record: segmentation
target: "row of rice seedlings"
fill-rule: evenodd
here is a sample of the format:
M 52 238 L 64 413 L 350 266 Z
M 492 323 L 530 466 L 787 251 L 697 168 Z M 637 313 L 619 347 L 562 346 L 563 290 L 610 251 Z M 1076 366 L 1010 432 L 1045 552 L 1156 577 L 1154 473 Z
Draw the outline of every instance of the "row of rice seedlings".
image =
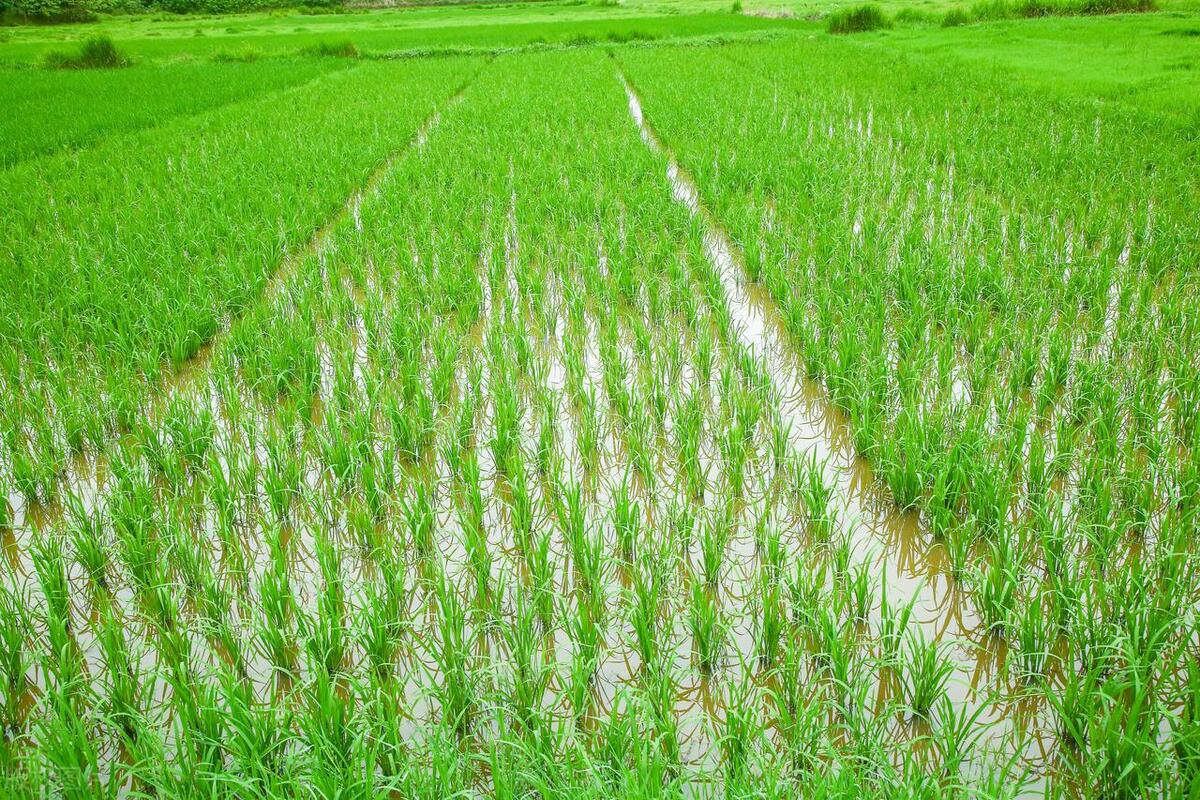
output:
M 239 792 L 264 795 L 296 784 L 409 794 L 557 788 L 595 796 L 711 786 L 785 796 L 805 786 L 878 793 L 897 787 L 954 790 L 973 775 L 995 794 L 1013 793 L 988 769 L 977 717 L 950 703 L 943 669 L 947 653 L 889 613 L 887 626 L 873 623 L 874 580 L 858 563 L 821 470 L 779 455 L 783 416 L 757 365 L 735 347 L 723 294 L 698 264 L 699 243 L 656 179 L 656 164 L 636 143 L 603 57 L 573 52 L 511 60 L 453 115 L 420 160 L 406 161 L 326 255 L 310 260 L 273 305 L 239 326 L 192 409 L 214 407 L 213 432 L 201 470 L 184 457 L 194 437 L 155 427 L 115 460 L 100 502 L 79 498 L 99 524 L 62 538 L 55 530 L 21 532 L 21 543 L 38 555 L 37 589 L 13 594 L 35 632 L 15 625 L 4 663 L 52 665 L 68 678 L 45 619 L 68 619 L 71 634 L 89 630 L 82 608 L 62 610 L 63 579 L 51 568 L 64 542 L 78 537 L 79 573 L 103 576 L 121 605 L 109 619 L 129 623 L 129 645 L 112 644 L 108 674 L 38 700 L 16 754 L 24 776 L 43 770 L 61 787 L 81 774 L 72 765 L 100 761 L 118 784 L 165 793 L 222 793 L 212 777 L 236 780 Z M 708 474 L 701 493 L 681 492 L 671 448 L 686 391 L 703 409 L 694 452 Z M 890 669 L 900 681 L 876 703 L 873 673 Z M 604 247 L 608 265 L 593 272 L 570 261 Z M 532 365 L 541 347 L 561 366 L 562 382 Z M 488 146 L 461 148 L 480 129 L 504 134 Z M 99 732 L 106 749 L 99 756 L 71 731 Z M 687 271 L 676 273 L 680 243 L 693 247 Z M 712 303 L 684 299 L 707 280 Z M 575 136 L 585 114 L 595 136 Z
M 815 62 L 856 59 L 864 77 L 830 86 L 794 69 L 795 54 L 755 48 L 757 58 L 778 58 L 789 66 L 769 80 L 752 78 L 741 63 L 721 57 L 689 61 L 672 54 L 631 54 L 635 75 L 672 141 L 749 255 L 749 270 L 775 297 L 810 374 L 823 381 L 832 401 L 851 416 L 856 449 L 875 463 L 898 506 L 919 509 L 949 555 L 950 571 L 965 582 L 988 630 L 1009 640 L 1014 670 L 1043 687 L 1035 690 L 1056 706 L 1062 682 L 1091 671 L 1095 653 L 1111 653 L 1091 694 L 1100 706 L 1149 726 L 1177 730 L 1178 674 L 1196 643 L 1187 598 L 1195 594 L 1194 552 L 1183 535 L 1195 513 L 1186 499 L 1195 473 L 1192 414 L 1178 404 L 1193 395 L 1194 370 L 1179 369 L 1193 349 L 1195 327 L 1178 310 L 1195 289 L 1172 265 L 1194 245 L 1176 219 L 1178 191 L 1195 192 L 1195 183 L 1178 171 L 1125 182 L 1142 158 L 1144 120 L 1096 118 L 1091 110 L 1074 109 L 1050 135 L 1030 134 L 1042 121 L 1041 100 L 1006 91 L 1003 122 L 986 127 L 955 106 L 934 69 L 916 64 L 902 70 L 926 92 L 916 107 L 881 89 L 899 80 L 882 61 L 823 44 L 805 51 Z M 1158 740 L 1140 738 L 1136 728 L 1117 751 L 1070 737 L 1059 742 L 1066 774 L 1099 792 L 1187 779 L 1184 763 Z M 1099 177 L 1121 201 L 1073 205 Z M 1067 165 L 1051 182 L 1018 165 L 1040 160 Z M 1172 576 L 1154 589 L 1142 588 L 1147 564 Z M 726 93 L 724 85 L 745 86 L 755 100 Z M 773 168 L 786 146 L 788 170 Z M 712 82 L 712 69 L 725 70 L 728 81 Z M 691 87 L 689 100 L 679 102 L 680 83 Z M 1172 148 L 1169 130 L 1153 140 Z M 1125 591 L 1128 603 L 1109 603 Z
M 215 110 L 104 144 L 92 150 L 20 165 L 4 174 L 6 199 L 23 213 L 8 226 L 0 250 L 14 269 L 12 291 L 5 293 L 8 348 L 0 362 L 0 381 L 17 401 L 6 406 L 1 432 L 4 440 L 0 467 L 13 478 L 11 499 L 25 506 L 54 501 L 65 470 L 86 450 L 104 451 L 113 436 L 135 428 L 164 377 L 181 371 L 226 323 L 252 306 L 285 257 L 304 249 L 312 234 L 372 173 L 382 159 L 408 145 L 419 125 L 479 66 L 474 61 L 452 61 L 401 70 L 410 86 L 410 101 L 396 108 L 380 100 L 395 87 L 396 67 L 370 66 L 338 73 L 290 91 Z M 105 194 L 104 214 L 92 203 L 61 204 L 56 197 L 90 198 L 98 185 L 119 185 L 128 197 Z M 95 286 L 140 286 L 151 272 L 161 278 L 131 306 L 124 291 L 96 294 Z M 212 146 L 181 158 L 181 144 L 203 136 Z M 302 176 L 308 188 L 299 207 L 288 189 Z M 349 146 L 370 129 L 371 148 Z M 172 269 L 156 269 L 156 259 L 171 259 Z M 69 269 L 41 270 L 46 264 L 73 265 Z M 247 136 L 246 114 L 257 120 Z M 131 245 L 145 229 L 155 234 Z M 223 265 L 217 272 L 206 268 L 214 259 Z

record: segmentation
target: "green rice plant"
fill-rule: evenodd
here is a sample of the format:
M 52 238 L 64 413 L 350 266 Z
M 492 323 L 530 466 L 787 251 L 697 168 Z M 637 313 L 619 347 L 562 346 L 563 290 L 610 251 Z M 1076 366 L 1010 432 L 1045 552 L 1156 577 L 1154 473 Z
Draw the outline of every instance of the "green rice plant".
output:
M 555 460 L 557 452 L 557 444 L 556 423 L 558 412 L 557 401 L 551 397 L 543 401 L 538 436 L 536 457 L 539 473 L 544 477 L 550 474 L 556 467 Z
M 1046 687 L 1045 694 L 1048 704 L 1054 709 L 1056 734 L 1061 741 L 1078 753 L 1088 745 L 1092 721 L 1097 718 L 1099 696 L 1097 675 L 1093 672 L 1084 672 L 1074 669 L 1066 669 L 1063 674 L 1061 686 Z
M 256 621 L 256 636 L 259 646 L 278 677 L 289 679 L 294 672 L 296 655 L 293 637 L 293 627 L 296 616 L 295 598 L 292 587 L 286 552 L 282 543 L 283 531 L 277 528 L 268 528 L 266 538 L 269 546 L 271 559 L 269 567 L 264 571 L 259 588 L 260 617 Z
M 128 637 L 123 620 L 109 606 L 102 614 L 97 639 L 104 658 L 104 666 L 107 684 L 104 694 L 104 712 L 127 741 L 133 742 L 138 737 L 143 724 L 150 694 L 142 676 L 136 667 L 136 654 L 130 652 Z
M 823 564 L 806 564 L 803 559 L 797 559 L 794 571 L 789 579 L 788 590 L 792 611 L 793 622 L 800 630 L 811 633 L 816 630 L 818 616 L 824 604 L 827 590 L 826 586 L 825 569 Z
M 758 591 L 759 611 L 755 635 L 756 649 L 760 665 L 766 669 L 777 663 L 780 644 L 785 625 L 785 617 L 779 583 L 764 572 L 758 582 Z
M 287 520 L 294 503 L 300 492 L 303 478 L 303 463 L 297 455 L 292 432 L 282 427 L 272 427 L 268 432 L 264 442 L 267 457 L 262 474 L 262 483 L 273 518 L 276 522 L 281 523 Z
M 24 730 L 26 718 L 24 704 L 29 688 L 27 673 L 33 660 L 26 643 L 32 638 L 27 611 L 21 600 L 4 587 L 0 592 L 0 674 L 3 683 L 4 698 L 3 705 L 3 724 L 6 741 L 20 736 Z
M 1044 676 L 1053 656 L 1051 651 L 1053 643 L 1055 628 L 1047 618 L 1044 598 L 1040 592 L 1036 597 L 1027 597 L 1017 613 L 1017 618 L 1013 625 L 1012 637 L 1016 650 L 1011 652 L 1015 660 L 1017 673 L 1027 680 L 1037 680 Z
M 211 410 L 206 406 L 197 407 L 185 400 L 180 395 L 170 401 L 162 424 L 170 436 L 172 445 L 189 469 L 198 469 L 204 462 L 215 437 L 215 423 Z
M 875 591 L 875 587 L 870 568 L 866 563 L 861 563 L 851 570 L 851 575 L 847 584 L 847 605 L 851 619 L 859 624 L 865 624 L 873 610 Z
M 301 50 L 301 54 L 310 56 L 344 58 L 358 58 L 360 53 L 354 42 L 348 40 L 322 40 Z
M 991 724 L 981 721 L 989 706 L 985 703 L 980 703 L 972 710 L 969 706 L 956 704 L 947 694 L 942 694 L 935 704 L 936 724 L 932 727 L 931 741 L 937 752 L 941 776 L 953 786 L 962 779 L 963 768 L 969 767 L 980 743 L 992 728 Z
M 443 723 L 460 737 L 465 737 L 474 726 L 479 695 L 478 681 L 471 657 L 471 637 L 468 631 L 465 611 L 456 591 L 443 576 L 434 586 L 438 612 L 438 640 L 432 651 L 440 676 L 438 693 Z
M 459 520 L 464 546 L 475 583 L 477 600 L 482 604 L 492 597 L 491 579 L 494 556 L 487 540 L 484 501 L 479 462 L 472 450 L 464 460 L 462 474 L 464 489 L 464 504 L 460 507 Z
M 43 701 L 47 712 L 38 719 L 33 736 L 52 780 L 65 797 L 91 797 L 102 796 L 105 790 L 101 781 L 101 756 L 95 737 L 91 735 L 92 723 L 79 709 L 76 698 L 84 687 L 84 678 L 78 677 L 76 683 L 51 687 Z
M 224 670 L 219 673 L 221 695 L 228 708 L 226 734 L 223 745 L 236 769 L 245 775 L 248 786 L 260 791 L 283 782 L 287 748 L 289 743 L 293 712 L 288 708 L 262 702 L 255 696 L 252 685 L 229 671 Z
M 653 740 L 661 754 L 660 758 L 666 769 L 667 775 L 678 774 L 681 764 L 681 749 L 679 743 L 678 721 L 674 708 L 678 690 L 673 673 L 668 669 L 657 668 L 647 673 L 639 688 L 638 698 L 642 706 Z
M 635 566 L 632 571 L 632 586 L 629 621 L 634 633 L 635 641 L 644 669 L 659 670 L 662 644 L 661 640 L 660 599 L 663 579 L 652 563 Z
M 701 573 L 707 586 L 713 589 L 719 586 L 722 572 L 725 563 L 729 532 L 724 520 L 714 520 L 703 526 L 701 541 Z
M 424 480 L 413 481 L 412 495 L 401 499 L 401 513 L 405 521 L 408 535 L 408 542 L 418 557 L 427 558 L 434 553 L 434 532 L 436 516 L 432 496 L 434 491 Z
M 315 613 L 301 617 L 305 650 L 311 668 L 326 676 L 337 676 L 345 668 L 349 646 L 347 635 L 348 609 L 342 563 L 341 553 L 336 544 L 325 535 L 318 533 L 314 546 L 322 582 L 317 594 Z
M 725 715 L 718 739 L 722 761 L 722 770 L 727 786 L 744 789 L 743 782 L 749 778 L 753 755 L 752 748 L 762 724 L 760 713 L 754 698 L 754 688 L 749 676 L 749 670 L 743 670 L 743 679 L 728 687 L 729 696 L 725 703 Z
M 1163 771 L 1168 757 L 1157 740 L 1161 716 L 1148 689 L 1131 675 L 1101 685 L 1099 693 L 1097 715 L 1090 726 L 1085 769 L 1090 790 L 1107 797 L 1143 795 L 1161 785 Z
M 946 686 L 954 670 L 952 662 L 942 653 L 938 643 L 927 641 L 922 633 L 913 632 L 908 635 L 903 665 L 899 672 L 900 680 L 908 710 L 917 717 L 927 718 L 937 703 L 945 696 Z
M 726 635 L 725 626 L 715 592 L 701 581 L 694 579 L 691 583 L 691 599 L 688 615 L 688 624 L 692 639 L 697 666 L 702 675 L 711 676 L 722 663 Z
M 957 581 L 963 581 L 969 578 L 971 574 L 973 551 L 976 539 L 973 527 L 969 525 L 948 529 L 942 543 L 948 558 L 951 576 Z
M 900 667 L 902 655 L 902 647 L 916 600 L 916 594 L 908 602 L 894 607 L 888 598 L 887 583 L 883 582 L 880 610 L 879 636 L 881 661 L 885 666 Z
M 618 487 L 612 510 L 613 521 L 620 557 L 632 565 L 636 559 L 639 542 L 642 538 L 641 523 L 641 510 L 637 501 L 630 497 L 629 475 L 625 475 Z
M 549 531 L 540 531 L 534 538 L 526 552 L 527 563 L 530 573 L 533 596 L 533 606 L 545 632 L 553 628 L 556 598 L 555 585 L 555 565 L 551 556 L 551 537 Z
M 804 482 L 801 493 L 806 509 L 809 533 L 813 540 L 819 543 L 828 542 L 833 534 L 835 525 L 835 516 L 830 506 L 832 490 L 825 482 L 823 475 L 823 466 L 818 461 L 815 453 L 803 472 Z
M 537 614 L 523 592 L 518 591 L 515 615 L 509 624 L 502 626 L 502 632 L 511 660 L 511 687 L 509 693 L 509 703 L 512 709 L 514 721 L 519 733 L 538 734 L 542 726 L 542 702 L 553 673 L 542 657 L 541 648 L 542 638 L 539 631 Z
M 66 501 L 70 520 L 68 534 L 76 560 L 82 567 L 93 587 L 103 592 L 109 591 L 110 587 L 109 576 L 111 568 L 109 554 L 104 544 L 102 519 L 98 510 L 87 511 L 79 497 L 74 494 L 69 494 Z
M 370 667 L 370 673 L 374 681 L 386 686 L 394 677 L 395 661 L 399 648 L 402 629 L 402 620 L 389 595 L 374 583 L 368 583 L 364 600 L 358 610 L 355 625 L 359 632 L 362 650 Z
M 777 670 L 780 680 L 764 689 L 777 718 L 777 724 L 783 740 L 787 762 L 797 774 L 806 774 L 818 768 L 827 733 L 826 710 L 818 694 L 806 691 L 802 649 L 797 646 L 783 647 L 781 662 Z
M 86 688 L 83 657 L 76 639 L 71 600 L 72 592 L 65 570 L 66 562 L 59 537 L 43 534 L 34 541 L 31 554 L 45 608 L 46 644 L 53 656 L 48 665 L 54 678 L 55 685 L 62 689 L 81 690 Z
M 516 544 L 523 551 L 527 551 L 532 545 L 534 517 L 533 499 L 525 466 L 524 457 L 520 455 L 520 449 L 514 453 L 513 470 L 508 478 L 509 494 L 506 502 Z
M 1174 742 L 1174 754 L 1182 777 L 1185 783 L 1193 783 L 1200 774 L 1200 666 L 1193 660 L 1186 664 L 1186 700 L 1180 715 L 1172 718 L 1171 722 Z
M 568 618 L 567 627 L 572 643 L 572 652 L 566 691 L 576 720 L 583 720 L 590 708 L 592 687 L 599 661 L 602 637 L 601 630 L 587 605 L 577 605 L 575 614 Z
M 1001 635 L 1007 635 L 1012 625 L 1012 614 L 1017 598 L 1018 577 L 1011 542 L 1007 537 L 1001 536 L 994 541 L 990 548 L 990 562 L 987 569 L 982 576 L 976 579 L 975 592 L 976 603 L 980 614 L 989 631 Z

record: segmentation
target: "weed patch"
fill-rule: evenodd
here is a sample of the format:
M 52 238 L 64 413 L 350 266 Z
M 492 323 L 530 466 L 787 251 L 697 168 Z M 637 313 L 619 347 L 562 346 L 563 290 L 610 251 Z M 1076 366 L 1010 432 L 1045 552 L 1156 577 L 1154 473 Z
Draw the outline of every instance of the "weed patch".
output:
M 832 34 L 850 34 L 892 28 L 892 21 L 879 6 L 874 4 L 865 4 L 857 7 L 837 11 L 829 16 L 827 22 L 827 30 Z
M 89 38 L 75 51 L 67 51 L 57 50 L 47 53 L 44 59 L 44 66 L 51 69 L 108 69 L 126 66 L 129 62 L 128 58 L 120 51 L 113 40 L 109 37 L 101 35 Z

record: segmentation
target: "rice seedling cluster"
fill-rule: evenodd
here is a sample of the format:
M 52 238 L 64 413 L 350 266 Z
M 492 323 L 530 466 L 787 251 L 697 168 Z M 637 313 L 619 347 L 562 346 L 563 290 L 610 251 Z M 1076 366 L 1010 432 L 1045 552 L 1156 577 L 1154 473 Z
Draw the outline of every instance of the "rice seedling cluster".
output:
M 984 72 L 971 77 L 828 38 L 706 47 L 588 47 L 477 58 L 354 61 L 291 87 L 66 153 L 30 158 L 0 173 L 0 193 L 17 212 L 0 231 L 3 386 L 0 527 L 0 794 L 13 797 L 410 797 L 1183 796 L 1200 778 L 1200 581 L 1196 561 L 1200 385 L 1194 214 L 1200 195 L 1192 140 L 1130 113 L 1024 95 Z

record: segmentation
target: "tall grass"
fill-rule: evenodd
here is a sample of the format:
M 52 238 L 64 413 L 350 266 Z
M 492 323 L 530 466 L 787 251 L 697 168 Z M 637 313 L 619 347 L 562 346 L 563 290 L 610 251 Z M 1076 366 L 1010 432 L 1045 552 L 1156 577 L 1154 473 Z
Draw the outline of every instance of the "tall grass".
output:
M 864 4 L 859 6 L 837 10 L 827 17 L 826 26 L 829 33 L 834 34 L 845 34 L 858 33 L 890 28 L 893 24 L 891 20 L 879 6 L 874 4 Z
M 85 39 L 76 51 L 52 50 L 46 53 L 43 60 L 44 66 L 51 69 L 108 69 L 126 66 L 131 62 L 121 51 L 110 37 L 103 35 L 97 35 Z

